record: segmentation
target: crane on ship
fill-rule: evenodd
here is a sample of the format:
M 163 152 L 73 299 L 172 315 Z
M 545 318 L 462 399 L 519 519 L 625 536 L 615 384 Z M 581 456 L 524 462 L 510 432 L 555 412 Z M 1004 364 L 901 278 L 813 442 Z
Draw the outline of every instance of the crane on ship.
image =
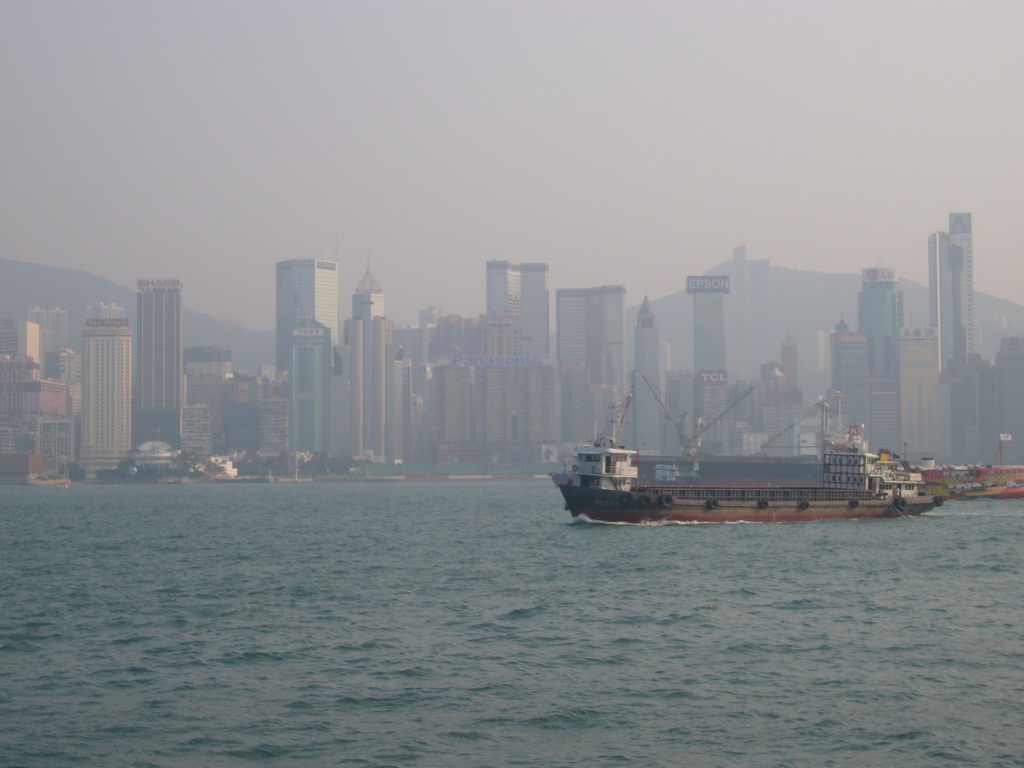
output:
M 799 422 L 816 411 L 821 406 L 818 401 L 797 416 L 791 418 L 788 425 L 771 436 L 760 446 L 760 453 L 763 455 L 768 455 L 770 446 L 776 441 L 792 431 Z
M 667 406 L 654 385 L 642 372 L 641 377 L 659 405 L 665 417 L 674 427 L 680 442 L 692 462 L 699 450 L 702 437 L 757 388 L 756 384 L 749 387 L 728 404 L 725 409 L 709 422 L 703 423 L 702 418 L 698 416 L 692 435 L 688 434 L 685 427 L 687 412 L 683 413 L 679 419 L 675 418 Z
M 675 428 L 678 439 L 681 446 L 688 447 L 690 443 L 690 437 L 687 433 L 685 427 L 687 415 L 685 410 L 678 420 L 674 417 L 655 386 L 648 378 L 645 374 L 641 373 L 640 376 L 651 392 L 656 401 L 660 407 L 665 417 L 669 422 Z
M 600 434 L 594 442 L 595 447 L 606 445 L 613 447 L 618 447 L 619 432 L 623 427 L 634 393 L 633 387 L 631 387 L 624 401 L 621 405 L 616 402 L 608 408 L 611 412 L 608 423 L 608 427 Z
M 702 416 L 698 415 L 694 430 L 694 434 L 690 450 L 690 459 L 693 460 L 699 452 L 703 436 L 737 406 L 748 396 L 757 389 L 757 384 L 749 387 L 732 400 L 715 418 L 704 424 Z

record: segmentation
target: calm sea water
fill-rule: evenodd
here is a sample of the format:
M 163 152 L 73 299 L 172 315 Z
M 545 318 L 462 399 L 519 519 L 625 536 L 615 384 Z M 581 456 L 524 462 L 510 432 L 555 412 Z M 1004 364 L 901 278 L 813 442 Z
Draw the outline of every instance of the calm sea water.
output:
M 629 526 L 571 523 L 550 483 L 517 483 L 313 484 L 44 488 L 0 487 L 0 764 L 7 766 L 644 766 L 1024 766 L 1024 503 L 954 503 L 920 519 L 780 524 Z

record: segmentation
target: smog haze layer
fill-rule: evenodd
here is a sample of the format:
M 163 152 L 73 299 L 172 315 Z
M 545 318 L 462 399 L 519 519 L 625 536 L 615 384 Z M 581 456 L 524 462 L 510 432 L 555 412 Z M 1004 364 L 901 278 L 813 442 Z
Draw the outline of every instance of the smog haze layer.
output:
M 785 267 L 846 273 L 881 264 L 927 283 L 927 236 L 946 227 L 948 211 L 974 214 L 975 289 L 1018 301 L 1024 296 L 1017 226 L 1024 174 L 1024 106 L 1018 76 L 1024 69 L 1024 5 L 1012 2 L 813 3 L 809 2 L 466 2 L 215 3 L 9 2 L 0 6 L 0 92 L 6 111 L 0 129 L 5 183 L 0 194 L 0 256 L 84 269 L 131 287 L 138 278 L 182 278 L 190 306 L 257 330 L 273 327 L 275 261 L 325 256 L 341 262 L 341 295 L 351 294 L 368 264 L 388 295 L 389 314 L 402 325 L 429 303 L 467 316 L 484 311 L 484 262 L 488 259 L 547 262 L 550 288 L 624 283 L 629 304 L 679 291 L 687 275 L 708 271 L 743 243 L 751 256 Z

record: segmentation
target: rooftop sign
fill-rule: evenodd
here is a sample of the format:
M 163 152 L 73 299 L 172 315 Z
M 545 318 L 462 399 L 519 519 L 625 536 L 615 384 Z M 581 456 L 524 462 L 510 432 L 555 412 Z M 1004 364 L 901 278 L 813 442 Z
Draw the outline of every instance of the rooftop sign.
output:
M 834 332 L 832 335 L 832 342 L 835 344 L 863 344 L 868 343 L 869 333 L 861 331 L 854 332 L 848 331 Z
M 689 276 L 687 279 L 687 292 L 691 294 L 702 293 L 730 293 L 730 277 L 727 275 L 719 275 L 717 276 Z
M 898 277 L 895 270 L 886 268 L 867 268 L 862 270 L 862 282 L 897 281 Z
M 137 287 L 139 291 L 143 291 L 157 289 L 172 289 L 180 291 L 184 288 L 181 280 L 173 279 L 151 280 L 145 280 L 141 279 L 137 281 Z
M 900 341 L 937 341 L 939 337 L 937 328 L 933 327 L 927 327 L 923 328 L 901 328 L 899 336 Z
M 538 356 L 469 356 L 461 354 L 454 354 L 451 359 L 452 364 L 458 366 L 485 367 L 526 367 L 539 366 L 543 364 L 542 359 Z

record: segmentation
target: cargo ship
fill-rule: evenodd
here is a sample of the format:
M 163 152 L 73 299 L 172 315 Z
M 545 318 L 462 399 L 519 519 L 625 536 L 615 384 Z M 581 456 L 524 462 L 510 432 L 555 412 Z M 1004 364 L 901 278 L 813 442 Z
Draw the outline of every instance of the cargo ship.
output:
M 641 484 L 683 486 L 706 485 L 753 486 L 809 486 L 822 485 L 822 470 L 820 456 L 785 457 L 759 456 L 731 456 L 713 455 L 686 457 L 675 455 L 660 455 L 641 452 L 639 456 L 638 479 Z
M 936 494 L 955 500 L 988 499 L 1013 499 L 1024 498 L 1024 465 L 984 465 L 938 466 L 925 460 L 920 468 L 924 483 L 924 492 Z
M 613 438 L 599 439 L 594 444 L 576 449 L 567 471 L 552 476 L 563 497 L 566 510 L 576 517 L 611 523 L 716 522 L 785 522 L 867 518 L 893 518 L 922 514 L 942 504 L 941 495 L 924 495 L 922 475 L 889 450 L 873 454 L 863 450 L 826 451 L 821 466 L 821 483 L 811 486 L 778 486 L 687 485 L 640 481 L 638 452 L 618 445 Z

